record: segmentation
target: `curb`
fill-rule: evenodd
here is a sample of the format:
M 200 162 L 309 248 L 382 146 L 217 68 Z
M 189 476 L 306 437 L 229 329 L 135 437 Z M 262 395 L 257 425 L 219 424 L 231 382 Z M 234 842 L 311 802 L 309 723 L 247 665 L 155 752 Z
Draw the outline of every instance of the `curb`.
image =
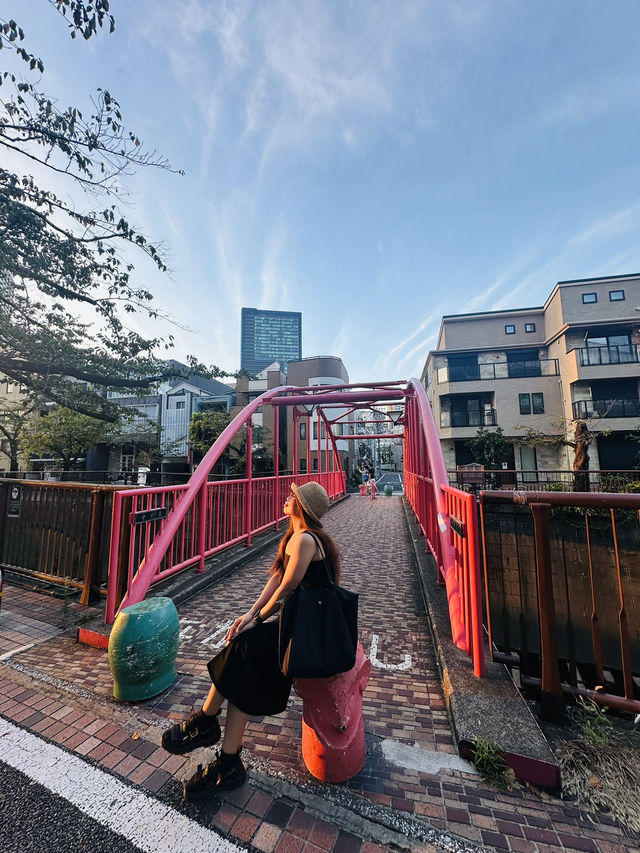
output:
M 436 586 L 436 564 L 431 554 L 424 549 L 424 538 L 417 523 L 413 519 L 410 505 L 404 498 L 403 506 L 407 528 L 407 535 L 412 547 L 418 578 L 440 669 L 445 700 L 458 750 L 462 757 L 470 759 L 476 742 L 482 738 L 499 749 L 506 764 L 514 770 L 517 778 L 543 788 L 557 789 L 561 787 L 560 768 L 548 743 L 529 708 L 504 665 L 493 662 L 485 639 L 486 678 L 478 678 L 473 675 L 470 659 L 463 650 L 456 647 L 451 639 L 448 607 L 445 588 Z

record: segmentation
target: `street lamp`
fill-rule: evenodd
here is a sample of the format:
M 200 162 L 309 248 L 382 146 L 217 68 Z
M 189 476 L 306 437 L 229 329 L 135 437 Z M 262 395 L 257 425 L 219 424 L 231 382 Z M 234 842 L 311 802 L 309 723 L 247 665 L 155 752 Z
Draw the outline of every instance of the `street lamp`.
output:
M 392 421 L 395 427 L 397 426 L 400 420 L 404 414 L 404 409 L 399 408 L 395 408 L 387 412 L 389 417 Z

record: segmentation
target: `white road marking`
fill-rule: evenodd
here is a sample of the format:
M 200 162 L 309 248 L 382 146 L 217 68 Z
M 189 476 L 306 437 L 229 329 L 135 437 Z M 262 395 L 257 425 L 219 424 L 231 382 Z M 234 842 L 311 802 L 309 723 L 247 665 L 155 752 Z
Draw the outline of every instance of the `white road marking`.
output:
M 0 656 L 0 661 L 5 661 L 18 654 L 31 648 L 38 644 L 35 642 L 30 643 L 9 651 L 1 655 Z
M 455 754 L 447 753 L 424 749 L 416 745 L 412 746 L 390 739 L 381 740 L 381 747 L 384 758 L 398 767 L 415 770 L 425 773 L 437 774 L 441 769 L 455 770 L 478 775 L 474 765 Z
M 397 664 L 386 664 L 378 660 L 377 656 L 379 636 L 373 633 L 371 641 L 370 653 L 369 657 L 372 665 L 378 668 L 396 671 L 411 669 L 412 661 L 411 655 L 407 654 L 404 655 L 404 662 Z
M 168 851 L 172 853 L 241 853 L 246 850 L 228 841 L 167 805 L 134 788 L 54 745 L 0 718 L 0 759 L 51 791 L 63 797 L 90 817 L 149 853 Z
M 197 635 L 210 629 L 210 625 L 205 624 L 185 617 L 180 619 L 180 629 L 179 640 L 194 640 Z M 208 645 L 214 651 L 221 648 L 226 645 L 224 636 L 234 620 L 227 620 L 216 628 L 214 631 L 203 639 L 199 641 L 199 645 Z M 212 642 L 218 638 L 217 642 Z
M 216 650 L 226 645 L 224 637 L 228 629 L 233 623 L 234 620 L 228 620 L 220 626 L 210 635 L 201 641 L 200 640 L 200 645 L 211 645 L 212 650 Z M 218 637 L 222 638 L 216 643 L 211 642 Z

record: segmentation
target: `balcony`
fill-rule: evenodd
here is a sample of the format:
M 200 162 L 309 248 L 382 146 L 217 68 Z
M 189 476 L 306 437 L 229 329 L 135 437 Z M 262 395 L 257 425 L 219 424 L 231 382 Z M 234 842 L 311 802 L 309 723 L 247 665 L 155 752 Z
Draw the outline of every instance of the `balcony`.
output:
M 482 411 L 457 411 L 449 412 L 445 411 L 440 413 L 440 428 L 496 426 L 497 421 L 495 408 L 488 408 Z
M 638 345 L 632 344 L 621 346 L 590 346 L 573 350 L 578 355 L 578 362 L 581 367 L 590 366 L 637 363 L 640 361 Z
M 640 417 L 640 399 L 633 399 L 620 399 L 586 400 L 577 401 L 573 403 L 573 416 L 577 419 L 582 419 L 592 417 L 613 418 Z
M 436 374 L 438 383 L 470 381 L 479 381 L 516 378 L 526 378 L 559 375 L 558 363 L 557 359 L 541 359 L 532 361 L 488 363 L 482 363 L 475 365 L 457 365 L 447 366 L 437 369 Z

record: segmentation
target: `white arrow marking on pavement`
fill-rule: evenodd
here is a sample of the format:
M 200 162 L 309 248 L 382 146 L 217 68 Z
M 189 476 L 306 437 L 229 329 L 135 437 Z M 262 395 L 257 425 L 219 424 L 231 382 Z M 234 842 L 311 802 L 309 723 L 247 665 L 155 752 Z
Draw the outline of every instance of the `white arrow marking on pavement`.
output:
M 191 632 L 193 631 L 193 626 L 197 625 L 202 628 L 202 625 L 196 620 L 191 619 L 184 617 L 179 620 L 180 627 L 179 638 L 181 640 L 187 639 L 192 639 L 193 635 Z
M 379 661 L 377 657 L 379 635 L 373 634 L 372 637 L 369 657 L 372 664 L 377 667 L 382 669 L 398 671 L 401 670 L 407 670 L 411 668 L 412 660 L 411 655 L 407 654 L 404 655 L 404 661 L 399 664 L 386 664 Z
M 75 756 L 0 718 L 0 735 L 2 746 L 2 761 L 64 798 L 99 823 L 122 836 L 147 853 L 165 850 L 175 853 L 241 853 L 244 849 L 228 841 L 167 805 L 130 786 Z
M 222 648 L 226 643 L 224 637 L 229 627 L 233 624 L 233 620 L 228 620 L 216 629 L 216 631 L 205 639 L 201 641 L 200 645 L 211 644 L 212 649 Z M 215 644 L 211 643 L 212 640 L 222 635 L 222 639 Z

